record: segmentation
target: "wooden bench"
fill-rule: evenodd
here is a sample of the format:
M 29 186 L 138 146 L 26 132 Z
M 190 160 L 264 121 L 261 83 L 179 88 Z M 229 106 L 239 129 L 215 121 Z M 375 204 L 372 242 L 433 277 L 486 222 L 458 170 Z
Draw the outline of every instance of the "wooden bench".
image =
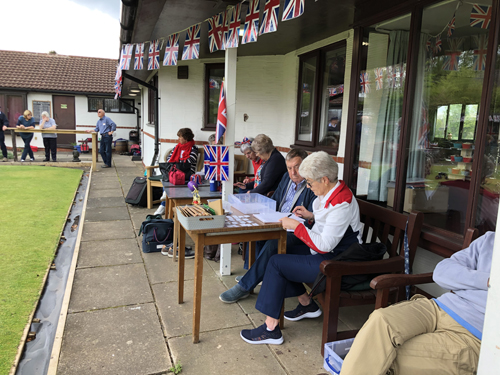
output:
M 323 261 L 320 266 L 320 270 L 326 277 L 326 291 L 317 297 L 322 306 L 324 315 L 321 353 L 324 354 L 324 343 L 355 337 L 359 330 L 353 330 L 338 332 L 339 309 L 342 307 L 375 304 L 376 298 L 376 291 L 372 289 L 366 283 L 366 289 L 355 291 L 341 291 L 341 276 L 350 275 L 372 274 L 377 275 L 388 273 L 404 273 L 404 238 L 406 225 L 408 221 L 407 233 L 410 252 L 410 268 L 414 259 L 423 222 L 423 214 L 419 212 L 413 212 L 407 216 L 358 199 L 361 221 L 364 225 L 362 239 L 364 243 L 372 243 L 377 242 L 390 243 L 388 250 L 389 258 L 377 261 L 359 262 L 331 261 Z

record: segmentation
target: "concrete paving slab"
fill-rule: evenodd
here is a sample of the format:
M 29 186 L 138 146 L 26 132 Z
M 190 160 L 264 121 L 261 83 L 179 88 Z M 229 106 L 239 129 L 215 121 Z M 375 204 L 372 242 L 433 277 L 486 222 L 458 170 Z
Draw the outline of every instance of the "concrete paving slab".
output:
M 91 189 L 89 193 L 89 198 L 98 198 L 117 197 L 123 197 L 123 191 L 120 189 L 99 189 L 95 188 L 97 189 Z
M 98 207 L 120 207 L 118 206 L 126 207 L 126 205 L 125 200 L 123 196 L 118 196 L 116 197 L 105 197 L 93 198 L 89 198 L 87 202 L 87 208 Z M 117 189 L 117 191 L 121 191 L 121 189 Z
M 118 179 L 113 177 L 113 178 L 109 179 L 109 178 L 101 180 L 102 181 L 97 181 L 95 182 L 92 178 L 91 185 L 91 189 L 121 189 L 121 186 Z
M 184 297 L 184 304 L 177 304 L 177 282 L 162 284 L 157 284 L 152 286 L 153 291 L 159 311 L 162 324 L 164 326 L 167 337 L 176 337 L 184 335 L 191 335 L 192 329 L 193 289 L 193 281 L 189 280 L 185 282 Z M 224 288 L 218 279 L 214 277 L 204 277 L 203 282 L 201 316 L 201 325 L 200 332 L 204 332 L 248 325 L 249 321 L 237 304 L 224 304 L 218 298 L 219 294 L 224 291 Z
M 130 220 L 121 220 L 123 221 L 101 222 L 93 222 L 85 223 L 84 225 L 82 237 L 82 242 L 89 241 L 93 241 L 110 240 L 119 239 L 136 238 L 136 236 Z
M 118 181 L 118 177 L 115 172 L 115 174 L 93 174 L 92 177 L 92 183 L 110 183 Z
M 118 265 L 123 264 L 142 263 L 142 258 L 140 253 L 140 249 L 137 243 L 136 239 L 119 239 L 117 240 L 94 241 L 82 242 L 81 244 L 77 266 L 78 268 L 102 266 Z
M 237 328 L 201 333 L 199 344 L 193 344 L 191 336 L 169 339 L 169 343 L 174 363 L 182 362 L 182 375 L 202 374 L 206 375 L 233 374 L 244 375 L 267 374 L 279 375 L 286 374 L 267 345 L 251 345 L 244 342 L 239 335 L 240 329 L 252 329 L 251 325 Z M 314 374 L 308 371 L 307 374 Z
M 143 177 L 144 175 L 144 169 L 142 168 L 116 168 L 118 177 L 126 177 L 124 176 L 131 177 Z
M 77 269 L 75 273 L 75 277 L 69 309 L 70 313 L 114 307 L 153 302 L 153 299 L 143 264 L 132 264 L 128 265 L 121 265 L 115 266 Z
M 59 375 L 91 375 L 114 374 L 154 374 L 165 373 L 171 365 L 166 345 L 163 336 L 154 304 L 136 306 L 111 309 L 68 315 L 58 370 Z
M 107 221 L 126 220 L 130 218 L 130 216 L 127 207 L 90 207 L 86 209 L 85 222 Z

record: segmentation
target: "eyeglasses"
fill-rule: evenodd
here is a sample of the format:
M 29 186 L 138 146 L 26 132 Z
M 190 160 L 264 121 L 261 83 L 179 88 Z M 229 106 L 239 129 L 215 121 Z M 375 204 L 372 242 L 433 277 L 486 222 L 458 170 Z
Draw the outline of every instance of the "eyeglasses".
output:
M 309 188 L 311 188 L 314 181 L 315 180 L 311 181 L 307 181 L 306 179 L 306 186 Z

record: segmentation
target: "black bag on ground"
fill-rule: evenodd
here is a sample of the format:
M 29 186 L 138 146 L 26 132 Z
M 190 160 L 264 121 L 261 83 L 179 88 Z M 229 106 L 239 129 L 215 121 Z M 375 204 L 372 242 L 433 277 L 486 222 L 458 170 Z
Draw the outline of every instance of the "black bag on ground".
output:
M 147 207 L 147 177 L 136 177 L 125 199 L 125 202 L 133 205 L 137 205 L 143 207 Z M 164 190 L 160 187 L 153 187 L 153 200 L 159 200 Z
M 160 219 L 154 218 L 156 215 L 149 215 L 142 224 L 138 235 L 143 235 L 142 244 L 142 251 L 145 253 L 157 252 L 161 251 L 162 247 L 172 242 L 173 238 L 173 221 L 170 219 Z
M 330 260 L 337 261 L 346 261 L 351 262 L 370 261 L 381 260 L 386 252 L 388 247 L 382 243 L 360 244 L 356 242 L 352 244 L 349 248 Z M 341 284 L 341 290 L 348 290 L 373 278 L 375 275 L 346 275 L 342 277 Z M 311 289 L 310 296 L 315 296 L 325 291 L 326 287 L 326 276 L 321 272 L 319 272 Z

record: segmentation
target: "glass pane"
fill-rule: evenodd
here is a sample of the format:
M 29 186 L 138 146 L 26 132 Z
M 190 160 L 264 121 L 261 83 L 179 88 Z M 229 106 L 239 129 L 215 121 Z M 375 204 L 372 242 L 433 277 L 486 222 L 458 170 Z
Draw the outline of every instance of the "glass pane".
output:
M 299 106 L 300 110 L 300 116 L 298 132 L 298 140 L 303 141 L 312 141 L 313 119 L 314 115 L 313 111 L 315 98 L 315 77 L 316 73 L 317 57 L 314 56 L 301 61 L 301 74 L 302 78 L 301 85 L 302 90 L 300 96 Z
M 217 121 L 218 104 L 220 93 L 220 86 L 223 80 L 224 74 L 224 67 L 219 69 L 210 69 L 209 72 L 209 101 L 208 124 L 212 124 L 215 125 Z
M 122 99 L 120 102 L 120 111 L 123 112 L 129 113 L 133 113 L 133 107 L 132 109 L 133 102 L 132 100 L 128 100 Z
M 411 131 L 404 207 L 404 211 L 418 210 L 424 213 L 424 222 L 428 225 L 458 233 L 464 233 L 468 202 L 477 119 L 481 97 L 486 53 L 488 30 L 478 27 L 471 27 L 471 5 L 457 1 L 444 1 L 424 8 L 417 66 L 417 75 L 414 99 L 414 110 Z M 455 16 L 454 31 L 449 35 L 447 24 Z M 484 1 L 485 5 L 491 5 L 491 1 Z
M 396 174 L 396 159 L 400 134 L 400 127 L 403 103 L 403 97 L 406 73 L 406 65 L 409 40 L 410 14 L 398 17 L 365 29 L 362 52 L 363 56 L 360 78 L 359 104 L 357 114 L 357 125 L 355 146 L 354 181 L 351 187 L 357 196 L 382 205 L 392 206 L 394 199 L 394 190 Z
M 329 51 L 325 54 L 324 61 L 324 66 L 322 88 L 321 115 L 318 138 L 319 145 L 333 148 L 333 154 L 336 156 L 340 137 L 344 86 L 345 61 L 346 51 L 345 46 L 337 49 Z
M 103 99 L 101 98 L 88 98 L 88 111 L 91 112 L 97 112 L 98 109 L 103 109 Z
M 112 99 L 104 99 L 104 107 L 105 112 L 119 112 L 119 106 L 120 104 L 118 100 Z

